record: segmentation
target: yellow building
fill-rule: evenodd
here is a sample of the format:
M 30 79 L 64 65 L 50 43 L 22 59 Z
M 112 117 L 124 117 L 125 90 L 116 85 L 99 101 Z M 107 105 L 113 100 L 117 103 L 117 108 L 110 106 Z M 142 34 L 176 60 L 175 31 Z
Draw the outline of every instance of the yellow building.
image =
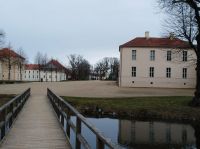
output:
M 22 80 L 22 73 L 24 69 L 24 62 L 25 58 L 24 58 L 9 48 L 4 48 L 0 50 L 0 80 L 9 80 L 18 81 Z

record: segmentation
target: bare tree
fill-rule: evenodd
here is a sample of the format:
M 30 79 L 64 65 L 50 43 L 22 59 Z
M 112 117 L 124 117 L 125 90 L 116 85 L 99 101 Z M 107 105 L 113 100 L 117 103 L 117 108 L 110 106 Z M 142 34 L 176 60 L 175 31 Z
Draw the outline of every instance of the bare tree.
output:
M 116 58 L 108 57 L 106 57 L 104 58 L 98 62 L 96 64 L 94 70 L 96 75 L 97 73 L 100 79 L 101 80 L 106 77 L 106 79 L 115 80 L 117 79 L 118 75 L 118 70 L 119 60 Z
M 22 71 L 24 64 L 27 64 L 28 62 L 28 60 L 27 55 L 26 55 L 24 50 L 22 49 L 24 48 L 20 48 L 17 50 L 17 54 L 18 53 L 20 57 L 18 57 L 18 63 L 17 63 L 20 70 L 20 81 L 22 81 Z M 25 58 L 24 59 L 23 61 L 20 60 L 21 57 L 23 57 L 21 58 Z
M 1 46 L 4 42 L 5 33 L 1 30 L 0 33 L 0 44 Z
M 88 61 L 81 56 L 79 55 L 77 55 L 73 54 L 68 57 L 68 58 L 70 66 L 71 76 L 72 79 L 75 80 L 87 80 L 89 79 L 90 71 L 90 65 Z
M 41 72 L 43 60 L 42 61 L 43 57 L 42 53 L 38 52 L 37 53 L 35 57 L 35 62 L 38 66 L 39 74 L 39 79 L 41 82 Z
M 158 2 L 160 6 L 169 16 L 168 21 L 164 22 L 167 24 L 167 30 L 174 33 L 174 35 L 180 38 L 187 40 L 189 44 L 194 51 L 196 55 L 197 59 L 196 60 L 196 88 L 192 102 L 190 104 L 193 106 L 200 106 L 200 1 L 198 0 L 158 0 Z

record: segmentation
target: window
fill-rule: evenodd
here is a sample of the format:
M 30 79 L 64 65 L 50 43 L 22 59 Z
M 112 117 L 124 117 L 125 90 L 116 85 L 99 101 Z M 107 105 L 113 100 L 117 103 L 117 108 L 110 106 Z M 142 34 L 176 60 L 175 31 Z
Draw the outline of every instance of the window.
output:
M 30 79 L 30 74 L 29 77 Z
M 183 51 L 183 61 L 187 61 L 187 51 Z
M 149 75 L 150 77 L 154 77 L 154 67 L 150 67 L 149 71 Z
M 34 79 L 34 74 L 33 77 Z
M 185 80 L 187 77 L 187 68 L 183 68 L 183 72 L 182 76 Z
M 136 67 L 132 67 L 132 77 L 136 77 Z
M 26 74 L 26 71 L 25 72 Z
M 45 74 L 44 77 L 45 79 Z
M 26 79 L 26 74 L 25 77 Z
M 132 50 L 132 60 L 136 60 L 136 50 Z
M 167 78 L 171 78 L 171 68 L 166 68 L 166 76 Z
M 171 56 L 172 52 L 171 51 L 167 51 L 167 61 L 171 61 Z
M 29 72 L 30 74 L 30 71 Z
M 150 60 L 153 61 L 155 60 L 155 50 L 151 50 L 150 53 Z

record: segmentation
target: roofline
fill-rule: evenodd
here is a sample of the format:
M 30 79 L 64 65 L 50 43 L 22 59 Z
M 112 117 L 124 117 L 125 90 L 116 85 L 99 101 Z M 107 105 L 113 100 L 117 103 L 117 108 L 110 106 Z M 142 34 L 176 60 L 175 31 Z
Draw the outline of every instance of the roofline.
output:
M 149 46 L 126 46 L 120 45 L 119 48 L 119 52 L 121 48 L 165 48 L 178 49 L 178 48 L 183 49 L 192 49 L 192 47 L 175 47 L 177 48 L 173 47 L 175 48 L 164 46 L 161 47 L 157 46 L 158 47 L 154 46 L 156 47 L 151 46 L 153 47 Z

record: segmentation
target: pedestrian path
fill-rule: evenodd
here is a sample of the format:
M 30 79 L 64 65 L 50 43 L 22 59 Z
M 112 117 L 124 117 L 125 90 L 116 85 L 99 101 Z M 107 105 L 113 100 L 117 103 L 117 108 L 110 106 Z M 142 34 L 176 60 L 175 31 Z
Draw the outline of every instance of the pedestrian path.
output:
M 44 95 L 33 93 L 31 95 L 20 114 L 19 115 L 10 131 L 1 145 L 0 148 L 5 149 L 70 149 L 70 146 L 67 140 L 63 131 L 60 126 L 52 107 L 44 91 Z

